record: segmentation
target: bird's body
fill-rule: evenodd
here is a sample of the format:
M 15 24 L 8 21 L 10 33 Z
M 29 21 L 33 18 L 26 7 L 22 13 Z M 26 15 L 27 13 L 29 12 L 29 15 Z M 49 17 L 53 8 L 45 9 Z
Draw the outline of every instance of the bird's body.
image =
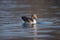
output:
M 36 23 L 37 16 L 35 15 L 30 16 L 32 17 L 22 16 L 23 21 L 28 24 L 36 24 L 37 22 Z

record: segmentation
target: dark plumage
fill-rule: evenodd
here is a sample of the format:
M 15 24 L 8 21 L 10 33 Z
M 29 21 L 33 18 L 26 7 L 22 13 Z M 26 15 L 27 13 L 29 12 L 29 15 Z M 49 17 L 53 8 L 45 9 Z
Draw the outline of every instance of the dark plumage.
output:
M 22 16 L 23 21 L 28 22 L 33 21 L 33 19 L 25 16 Z
M 37 15 L 35 14 L 31 15 L 30 17 L 28 16 L 23 16 L 21 17 L 22 19 L 25 23 L 36 24 Z

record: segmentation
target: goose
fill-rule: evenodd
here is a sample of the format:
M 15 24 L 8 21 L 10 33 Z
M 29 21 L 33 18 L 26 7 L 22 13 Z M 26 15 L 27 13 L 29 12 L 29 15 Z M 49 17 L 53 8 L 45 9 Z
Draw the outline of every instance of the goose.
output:
M 29 24 L 36 24 L 37 22 L 37 16 L 38 15 L 35 14 L 31 15 L 31 17 L 25 16 L 23 16 L 21 17 L 24 22 L 24 23 Z

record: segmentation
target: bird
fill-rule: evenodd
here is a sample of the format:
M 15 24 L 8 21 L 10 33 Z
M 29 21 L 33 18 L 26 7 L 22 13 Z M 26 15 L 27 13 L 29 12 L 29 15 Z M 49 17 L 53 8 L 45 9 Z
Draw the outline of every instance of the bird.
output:
M 37 22 L 37 15 L 36 14 L 32 14 L 31 17 L 25 16 L 23 16 L 21 17 L 24 22 L 24 23 L 29 24 L 36 24 Z

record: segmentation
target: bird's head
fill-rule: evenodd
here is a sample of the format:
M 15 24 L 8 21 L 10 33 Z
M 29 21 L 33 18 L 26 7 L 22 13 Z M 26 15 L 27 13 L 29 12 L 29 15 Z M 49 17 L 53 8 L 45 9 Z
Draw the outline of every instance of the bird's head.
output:
M 32 19 L 37 19 L 38 18 L 36 14 L 33 14 L 32 17 Z

